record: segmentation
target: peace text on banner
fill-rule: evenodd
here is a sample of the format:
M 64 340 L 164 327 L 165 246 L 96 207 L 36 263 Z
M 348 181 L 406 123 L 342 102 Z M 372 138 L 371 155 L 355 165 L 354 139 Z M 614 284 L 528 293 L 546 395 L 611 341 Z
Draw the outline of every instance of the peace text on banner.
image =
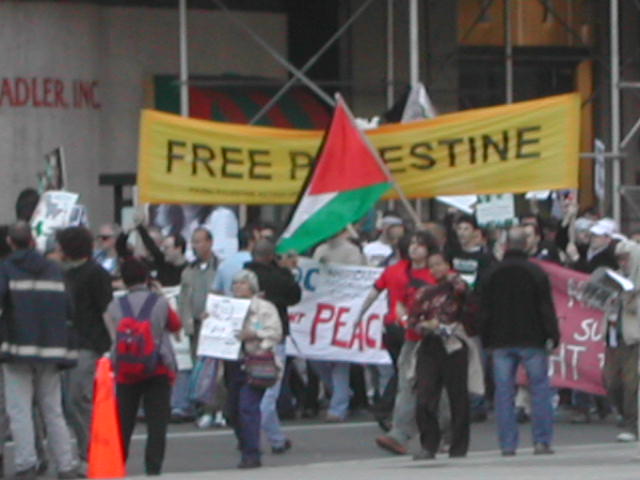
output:
M 369 291 L 383 269 L 378 268 L 325 264 L 306 258 L 300 258 L 296 275 L 302 290 L 302 298 L 299 304 L 288 308 L 290 323 L 290 335 L 287 341 L 287 354 L 311 359 L 370 364 L 390 364 L 390 357 L 382 345 L 383 319 L 387 307 L 386 294 L 382 294 L 367 312 L 360 326 L 354 330 L 354 325 L 361 307 Z

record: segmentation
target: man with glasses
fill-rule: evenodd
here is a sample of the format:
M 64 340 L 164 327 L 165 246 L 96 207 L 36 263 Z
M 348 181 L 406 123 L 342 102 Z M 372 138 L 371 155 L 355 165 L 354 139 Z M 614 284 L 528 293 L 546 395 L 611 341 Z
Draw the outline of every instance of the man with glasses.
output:
M 116 249 L 116 240 L 120 230 L 118 225 L 113 223 L 108 223 L 100 226 L 96 239 L 97 249 L 94 253 L 94 260 L 102 266 L 113 277 L 118 277 L 118 257 Z

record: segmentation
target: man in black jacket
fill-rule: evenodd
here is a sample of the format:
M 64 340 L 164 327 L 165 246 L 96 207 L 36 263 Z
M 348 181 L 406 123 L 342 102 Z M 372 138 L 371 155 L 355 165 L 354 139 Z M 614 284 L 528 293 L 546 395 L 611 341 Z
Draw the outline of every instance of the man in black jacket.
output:
M 283 337 L 283 342 L 276 346 L 275 353 L 280 358 L 281 364 L 285 364 L 285 351 L 284 340 L 289 333 L 289 324 L 287 308 L 299 302 L 301 297 L 301 290 L 289 269 L 294 267 L 295 258 L 288 256 L 280 260 L 280 264 L 276 263 L 275 244 L 266 238 L 256 241 L 253 251 L 253 261 L 246 263 L 245 267 L 257 274 L 260 289 L 264 294 L 264 298 L 276 306 L 282 323 Z M 282 382 L 288 382 L 286 376 L 273 386 L 266 390 L 261 402 L 261 425 L 267 436 L 273 453 L 280 454 L 291 448 L 291 442 L 284 434 L 281 429 L 276 406 L 276 402 L 279 395 Z
M 548 375 L 548 352 L 558 344 L 560 335 L 548 277 L 542 269 L 527 259 L 526 249 L 526 233 L 522 227 L 510 230 L 504 260 L 488 271 L 481 287 L 481 328 L 484 347 L 492 350 L 495 388 L 495 406 L 500 446 L 504 456 L 514 455 L 518 445 L 518 431 L 514 401 L 516 385 L 516 374 L 519 363 L 524 365 L 532 395 L 532 423 L 535 454 L 552 454 L 551 444 L 553 433 L 553 414 L 550 385 Z
M 62 252 L 62 258 L 65 271 L 65 283 L 71 298 L 73 309 L 72 323 L 76 336 L 78 352 L 78 365 L 67 372 L 65 385 L 67 393 L 65 411 L 68 421 L 76 436 L 80 460 L 86 462 L 88 453 L 89 433 L 92 418 L 93 386 L 97 360 L 111 347 L 111 340 L 103 319 L 103 314 L 112 298 L 111 275 L 92 258 L 93 240 L 91 232 L 83 227 L 70 227 L 58 232 L 56 238 Z
M 69 347 L 69 329 L 70 307 L 61 269 L 34 250 L 34 242 L 29 224 L 22 221 L 10 226 L 8 233 L 8 242 L 14 252 L 0 265 L 0 326 L 3 336 L 0 351 L 4 374 L 7 411 L 15 444 L 15 465 L 17 478 L 35 479 L 37 459 L 34 442 L 33 401 L 34 397 L 43 415 L 49 440 L 58 467 L 58 478 L 77 478 L 70 436 L 62 413 L 61 396 L 61 369 L 75 366 L 77 353 Z

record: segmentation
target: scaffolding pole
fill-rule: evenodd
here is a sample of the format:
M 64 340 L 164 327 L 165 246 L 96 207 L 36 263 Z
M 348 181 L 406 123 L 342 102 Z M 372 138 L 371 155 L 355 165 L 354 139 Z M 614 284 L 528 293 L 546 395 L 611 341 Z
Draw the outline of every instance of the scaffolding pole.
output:
M 511 11 L 511 0 L 504 0 L 504 31 L 505 53 L 505 93 L 506 103 L 509 104 L 513 103 L 513 91 L 514 87 L 513 82 L 513 47 L 512 34 Z
M 621 162 L 618 156 L 620 152 L 621 135 L 620 84 L 619 37 L 619 7 L 618 0 L 610 0 L 610 69 L 611 73 L 610 82 L 611 141 L 612 155 L 614 158 L 611 173 L 611 185 L 612 211 L 614 220 L 620 225 L 621 223 L 621 203 L 620 192 Z
M 387 44 L 386 53 L 387 74 L 386 93 L 386 102 L 388 110 L 392 108 L 395 100 L 395 56 L 394 43 L 395 39 L 394 18 L 394 0 L 387 0 L 386 33 L 386 40 Z M 395 206 L 394 200 L 387 200 L 387 207 L 389 210 L 393 210 Z
M 395 74 L 394 70 L 395 66 L 394 43 L 394 0 L 387 0 L 387 5 L 386 28 L 387 32 L 386 36 L 387 46 L 386 50 L 387 60 L 386 64 L 387 70 L 386 97 L 387 108 L 391 109 L 393 105 L 395 92 L 394 91 Z
M 409 0 L 409 49 L 410 61 L 409 65 L 410 71 L 410 82 L 411 88 L 416 88 L 420 80 L 419 59 L 420 52 L 419 43 L 419 17 L 418 0 Z M 415 209 L 414 216 L 419 220 L 419 224 L 422 220 L 422 204 L 421 199 L 415 199 L 414 203 Z
M 180 114 L 185 117 L 189 116 L 189 88 L 188 79 L 189 75 L 188 64 L 188 42 L 187 19 L 187 0 L 179 0 L 179 40 L 180 88 Z

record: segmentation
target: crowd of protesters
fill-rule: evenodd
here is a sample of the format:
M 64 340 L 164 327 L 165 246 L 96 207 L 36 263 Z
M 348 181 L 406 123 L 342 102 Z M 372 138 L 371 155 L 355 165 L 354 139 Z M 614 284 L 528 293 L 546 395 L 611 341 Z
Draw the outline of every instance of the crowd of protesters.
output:
M 195 422 L 199 428 L 231 426 L 237 437 L 241 469 L 261 466 L 261 431 L 274 454 L 283 454 L 294 447 L 281 428 L 280 419 L 320 417 L 328 422 L 344 422 L 355 409 L 368 408 L 384 433 L 374 439 L 379 447 L 396 454 L 406 454 L 408 441 L 418 433 L 421 449 L 413 458 L 425 461 L 445 452 L 451 457 L 465 457 L 470 445 L 470 425 L 495 412 L 500 450 L 505 457 L 517 454 L 519 422 L 531 421 L 535 454 L 552 454 L 554 409 L 568 405 L 574 422 L 590 422 L 593 415 L 617 414 L 622 429 L 618 441 L 637 440 L 638 343 L 640 339 L 640 315 L 634 293 L 626 295 L 606 317 L 606 355 L 603 373 L 608 399 L 579 392 L 553 390 L 548 377 L 548 357 L 560 340 L 549 278 L 533 258 L 589 273 L 602 266 L 618 270 L 640 289 L 640 246 L 620 233 L 614 221 L 585 212 L 580 217 L 571 196 L 561 196 L 559 215 L 523 215 L 513 227 L 480 228 L 473 216 L 450 209 L 441 221 L 412 225 L 394 210 L 381 214 L 375 234 L 346 229 L 310 251 L 276 255 L 277 227 L 257 220 L 240 229 L 233 225 L 219 242 L 216 223 L 236 221 L 230 209 L 220 207 L 208 215 L 183 215 L 179 228 L 158 228 L 167 212 L 157 211 L 154 220 L 137 214 L 132 228 L 125 232 L 116 224 L 101 225 L 93 234 L 85 225 L 59 229 L 46 252 L 37 252 L 28 219 L 35 204 L 33 193 L 28 191 L 17 201 L 17 222 L 0 231 L 3 261 L 0 265 L 1 355 L 4 386 L 0 411 L 0 449 L 9 427 L 14 441 L 17 478 L 33 478 L 49 469 L 42 437 L 50 439 L 58 478 L 81 478 L 86 471 L 90 440 L 94 375 L 99 357 L 110 353 L 116 366 L 115 378 L 126 454 L 137 418 L 143 417 L 148 429 L 144 462 L 147 475 L 161 474 L 169 422 Z M 287 357 L 284 344 L 290 330 L 287 309 L 300 301 L 301 290 L 294 278 L 299 254 L 327 263 L 381 267 L 380 275 L 361 306 L 354 329 L 381 292 L 387 292 L 388 308 L 384 318 L 383 343 L 392 361 L 391 365 L 364 365 Z M 196 355 L 200 329 L 207 318 L 206 301 L 209 292 L 251 300 L 249 312 L 239 336 L 243 347 L 238 361 L 209 361 Z M 150 370 L 143 375 L 124 360 L 119 345 L 140 319 L 148 320 L 148 333 L 157 352 Z M 183 336 L 190 339 L 192 367 L 179 369 L 174 346 Z M 251 366 L 272 358 L 277 374 L 269 382 L 254 375 Z M 175 305 L 162 296 L 162 287 L 179 288 Z M 527 371 L 528 386 L 518 386 L 515 375 L 519 364 Z M 193 392 L 204 377 L 209 396 L 194 397 Z

